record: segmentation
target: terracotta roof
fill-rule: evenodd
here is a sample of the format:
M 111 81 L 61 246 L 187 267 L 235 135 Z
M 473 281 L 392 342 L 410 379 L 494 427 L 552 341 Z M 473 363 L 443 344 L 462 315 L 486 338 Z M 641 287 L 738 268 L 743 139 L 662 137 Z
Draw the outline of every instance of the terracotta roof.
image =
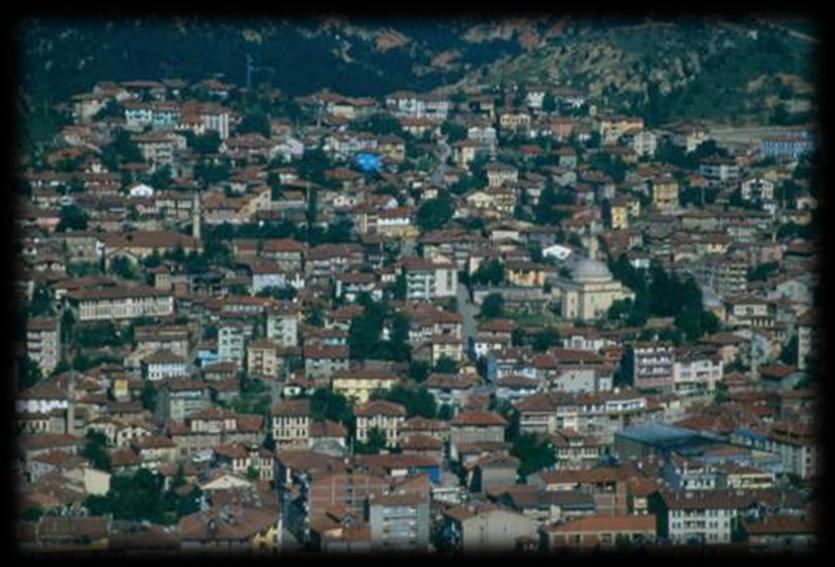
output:
M 611 516 L 597 515 L 571 518 L 564 523 L 546 528 L 551 533 L 601 532 L 636 531 L 656 532 L 656 516 L 652 514 L 644 515 L 617 515 Z
M 310 416 L 311 408 L 311 404 L 309 399 L 303 399 L 299 400 L 286 400 L 278 402 L 272 407 L 272 416 L 297 416 L 301 417 L 306 416 Z
M 504 426 L 508 423 L 503 417 L 496 413 L 484 411 L 470 411 L 459 413 L 452 421 L 453 426 Z
M 346 438 L 348 435 L 348 431 L 341 423 L 327 420 L 320 422 L 311 422 L 309 436 L 312 438 Z
M 393 416 L 401 416 L 405 417 L 407 413 L 405 406 L 400 404 L 382 400 L 373 400 L 359 406 L 355 409 L 355 415 L 358 417 L 362 416 L 367 417 L 378 415 Z

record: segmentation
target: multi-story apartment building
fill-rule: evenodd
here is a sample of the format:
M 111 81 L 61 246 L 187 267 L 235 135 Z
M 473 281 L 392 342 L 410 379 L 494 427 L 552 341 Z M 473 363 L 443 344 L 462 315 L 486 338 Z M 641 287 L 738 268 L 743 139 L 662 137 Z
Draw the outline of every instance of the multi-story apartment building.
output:
M 142 365 L 143 375 L 145 379 L 155 382 L 172 378 L 185 378 L 189 376 L 189 366 L 188 362 L 184 357 L 167 350 L 160 350 L 144 358 Z
M 652 207 L 659 211 L 668 211 L 676 209 L 679 205 L 679 186 L 677 181 L 671 177 L 659 177 L 651 180 Z
M 40 369 L 44 376 L 48 375 L 56 368 L 61 356 L 61 343 L 60 320 L 55 317 L 38 317 L 27 320 L 27 355 Z
M 788 157 L 796 159 L 805 153 L 811 152 L 814 147 L 814 138 L 807 132 L 801 132 L 793 135 L 769 137 L 762 140 L 760 149 L 762 157 Z
M 456 297 L 458 281 L 456 265 L 452 262 L 440 259 L 408 258 L 402 263 L 406 274 L 407 292 L 407 300 L 430 300 Z
M 816 357 L 816 339 L 817 335 L 816 328 L 817 327 L 815 310 L 809 309 L 797 319 L 798 355 L 797 365 L 800 370 L 806 370 L 808 367 L 808 360 Z
M 160 290 L 146 286 L 114 286 L 109 288 L 97 289 L 79 289 L 67 293 L 66 298 L 76 317 L 79 322 L 120 320 L 150 317 L 165 317 L 174 313 L 174 299 L 172 291 Z
M 276 377 L 278 372 L 277 355 L 277 346 L 275 341 L 266 338 L 251 342 L 247 347 L 247 371 L 250 375 L 262 377 L 270 379 Z
M 379 495 L 373 494 L 369 496 L 368 503 L 372 550 L 387 551 L 426 551 L 429 545 L 430 536 L 429 493 L 427 490 L 424 494 L 413 492 L 401 494 L 396 493 Z
M 372 392 L 376 390 L 388 390 L 392 388 L 399 382 L 399 378 L 393 373 L 365 368 L 349 369 L 334 371 L 330 376 L 332 390 L 343 395 L 357 403 L 363 404 L 369 401 Z
M 278 449 L 307 449 L 309 441 L 311 417 L 310 399 L 286 400 L 279 402 L 272 407 L 272 435 Z
M 645 156 L 653 157 L 657 147 L 657 136 L 653 133 L 643 129 L 632 137 L 632 147 L 637 155 L 640 157 Z
M 173 379 L 165 382 L 159 390 L 156 409 L 157 416 L 167 422 L 184 420 L 189 416 L 211 406 L 209 387 L 204 382 L 197 380 Z
M 231 321 L 225 321 L 219 326 L 218 333 L 218 361 L 232 361 L 236 363 L 240 369 L 243 365 L 245 350 L 245 330 L 244 325 Z
M 342 371 L 347 371 L 350 365 L 349 352 L 349 348 L 344 345 L 306 345 L 303 350 L 303 355 L 305 366 L 305 373 L 308 378 L 313 379 L 329 379 L 334 373 Z
M 624 515 L 610 516 L 598 515 L 575 518 L 561 524 L 544 528 L 543 533 L 549 549 L 554 550 L 567 547 L 577 549 L 590 548 L 614 548 L 621 541 L 639 545 L 645 543 L 652 543 L 656 537 L 656 519 L 654 515 Z
M 673 365 L 673 384 L 675 392 L 709 392 L 714 390 L 717 382 L 722 381 L 723 371 L 723 364 L 720 356 L 680 349 L 675 354 L 675 361 Z
M 519 413 L 519 423 L 520 431 L 527 433 L 551 434 L 568 431 L 597 435 L 604 443 L 611 443 L 616 432 L 621 430 L 625 425 L 658 419 L 663 412 L 656 408 L 650 407 L 645 396 L 634 390 L 625 391 L 600 392 L 593 394 L 572 394 L 560 392 L 549 392 L 532 395 L 516 404 L 516 408 Z
M 744 519 L 761 517 L 760 510 L 782 508 L 786 510 L 798 509 L 788 499 L 784 499 L 779 493 L 768 490 L 749 490 L 719 489 L 717 490 L 675 491 L 663 490 L 651 499 L 650 509 L 658 517 L 658 535 L 674 544 L 703 544 L 711 545 L 732 543 L 737 540 L 739 522 Z
M 675 355 L 672 344 L 665 342 L 636 342 L 627 347 L 624 363 L 630 378 L 630 382 L 632 386 L 639 389 L 652 388 L 668 389 L 673 387 Z
M 732 326 L 754 328 L 769 328 L 774 327 L 775 321 L 775 305 L 770 301 L 751 296 L 736 296 L 734 297 L 728 297 L 725 302 L 727 317 L 727 323 Z
M 707 179 L 711 185 L 717 185 L 738 179 L 740 175 L 740 168 L 734 159 L 730 158 L 714 157 L 703 159 L 699 166 L 699 174 Z
M 394 447 L 398 441 L 400 427 L 405 420 L 407 415 L 406 408 L 400 404 L 379 400 L 374 400 L 359 406 L 355 409 L 356 421 L 356 439 L 364 443 L 368 442 L 369 432 L 373 429 L 377 429 L 385 435 L 387 447 Z
M 778 422 L 769 427 L 755 428 L 738 428 L 730 436 L 730 442 L 737 444 L 778 455 L 782 464 L 782 472 L 794 475 L 803 479 L 810 479 L 820 474 L 822 464 L 813 429 L 809 424 L 785 422 Z

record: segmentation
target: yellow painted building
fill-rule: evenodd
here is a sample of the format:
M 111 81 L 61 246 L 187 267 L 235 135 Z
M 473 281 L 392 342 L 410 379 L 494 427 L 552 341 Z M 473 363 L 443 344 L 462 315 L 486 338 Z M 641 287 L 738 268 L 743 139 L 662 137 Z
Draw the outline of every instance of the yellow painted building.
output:
M 679 186 L 675 179 L 669 178 L 658 178 L 653 180 L 651 185 L 652 191 L 652 205 L 657 210 L 666 211 L 674 209 L 679 206 Z
M 520 261 L 508 261 L 505 266 L 505 271 L 507 279 L 513 286 L 536 287 L 540 287 L 544 286 L 546 273 L 544 266 L 536 264 L 532 262 Z
M 611 206 L 611 228 L 614 230 L 618 230 L 627 229 L 629 224 L 628 220 L 629 216 L 629 206 L 625 203 L 613 203 Z
M 379 389 L 388 390 L 394 387 L 398 380 L 396 376 L 369 370 L 357 369 L 358 370 L 339 371 L 334 373 L 331 378 L 332 391 L 343 395 L 357 403 L 365 403 L 369 401 L 372 392 Z

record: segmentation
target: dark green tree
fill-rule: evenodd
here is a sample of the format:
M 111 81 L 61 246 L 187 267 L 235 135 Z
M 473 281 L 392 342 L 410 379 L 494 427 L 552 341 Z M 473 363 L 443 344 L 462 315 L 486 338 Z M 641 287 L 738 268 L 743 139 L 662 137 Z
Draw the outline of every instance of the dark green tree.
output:
M 431 370 L 429 363 L 422 361 L 412 361 L 410 364 L 408 374 L 409 378 L 419 383 L 426 380 Z
M 426 232 L 443 228 L 449 220 L 453 217 L 455 210 L 452 200 L 446 192 L 440 192 L 436 199 L 430 199 L 426 201 L 419 207 L 417 215 L 417 224 L 423 232 Z
M 366 442 L 361 442 L 357 441 L 354 446 L 354 452 L 358 454 L 379 454 L 386 446 L 386 442 L 387 442 L 385 433 L 378 428 L 375 427 L 368 431 L 368 437 Z
M 497 293 L 491 293 L 484 298 L 481 307 L 481 317 L 484 319 L 492 319 L 504 317 L 504 299 L 502 295 Z
M 434 368 L 433 367 L 434 372 L 445 374 L 452 374 L 458 372 L 458 366 L 455 360 L 451 358 L 446 356 L 441 356 L 438 360 Z
M 237 127 L 237 131 L 239 134 L 256 133 L 268 138 L 271 136 L 271 128 L 269 118 L 267 115 L 261 112 L 252 112 L 244 115 Z
M 314 421 L 321 421 L 328 420 L 341 423 L 348 428 L 353 427 L 354 415 L 350 404 L 348 400 L 344 395 L 334 392 L 327 388 L 317 388 L 311 397 L 311 416 Z
M 105 471 L 110 471 L 110 461 L 107 449 L 108 443 L 106 434 L 92 430 L 87 431 L 85 444 L 81 451 L 81 455 L 88 459 L 94 468 Z
M 88 223 L 88 216 L 86 212 L 78 206 L 73 204 L 61 207 L 59 223 L 56 228 L 56 232 L 77 231 L 83 231 L 87 229 Z
M 545 468 L 550 467 L 556 463 L 555 449 L 547 439 L 542 439 L 535 434 L 527 433 L 517 436 L 513 443 L 511 454 L 520 460 L 518 472 L 522 477 L 526 477 L 531 474 Z
M 542 352 L 546 351 L 551 348 L 558 345 L 560 340 L 560 333 L 554 328 L 548 327 L 535 334 L 532 343 L 532 347 L 535 351 Z
M 478 269 L 471 276 L 470 281 L 476 285 L 500 285 L 504 282 L 505 276 L 503 263 L 497 259 L 492 259 L 479 265 Z

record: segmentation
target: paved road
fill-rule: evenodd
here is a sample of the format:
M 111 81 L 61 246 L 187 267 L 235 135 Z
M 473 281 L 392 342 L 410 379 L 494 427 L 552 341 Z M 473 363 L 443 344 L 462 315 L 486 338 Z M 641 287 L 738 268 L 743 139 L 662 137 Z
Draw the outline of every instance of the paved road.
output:
M 457 290 L 457 306 L 458 312 L 462 317 L 462 337 L 466 349 L 469 349 L 470 339 L 475 339 L 477 323 L 476 316 L 479 312 L 479 307 L 470 302 L 470 298 L 468 288 L 463 284 L 459 282 Z

